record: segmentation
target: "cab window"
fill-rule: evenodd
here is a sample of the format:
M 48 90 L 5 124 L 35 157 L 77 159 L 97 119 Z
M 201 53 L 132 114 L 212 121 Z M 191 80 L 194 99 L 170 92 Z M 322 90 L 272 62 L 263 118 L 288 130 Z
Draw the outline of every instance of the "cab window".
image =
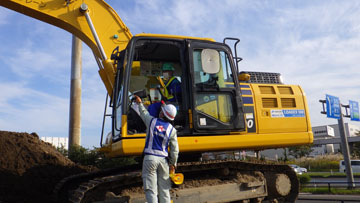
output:
M 181 57 L 179 45 L 170 41 L 146 40 L 137 40 L 130 77 L 128 90 L 131 98 L 135 94 L 141 93 L 144 104 L 151 116 L 158 117 L 160 112 L 160 103 L 162 99 L 168 104 L 172 104 L 178 109 L 178 115 L 174 122 L 174 126 L 183 126 L 184 122 L 180 118 L 180 111 L 182 107 L 182 96 L 181 92 L 182 76 Z M 144 133 L 146 129 L 137 111 L 137 106 L 131 103 L 128 108 L 128 134 Z
M 232 77 L 232 73 L 231 69 L 228 55 L 223 51 L 217 51 L 218 57 L 217 55 L 216 59 L 219 63 L 219 69 L 214 73 L 208 73 L 204 71 L 202 60 L 202 54 L 201 54 L 204 49 L 195 49 L 193 52 L 194 82 L 196 88 L 195 95 L 195 108 L 199 113 L 216 120 L 222 123 L 230 123 L 234 115 L 233 102 L 233 98 L 232 89 L 234 89 L 234 81 Z M 210 119 L 205 118 L 199 118 L 199 126 L 207 126 L 209 122 L 206 121 Z

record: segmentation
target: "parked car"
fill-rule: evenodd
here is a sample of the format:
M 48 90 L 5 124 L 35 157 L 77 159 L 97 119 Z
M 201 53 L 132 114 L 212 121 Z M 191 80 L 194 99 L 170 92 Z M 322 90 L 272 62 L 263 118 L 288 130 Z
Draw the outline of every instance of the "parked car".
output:
M 298 174 L 302 174 L 307 172 L 307 169 L 305 168 L 303 168 L 297 165 L 293 164 L 290 164 L 292 165 L 288 165 L 293 168 L 294 171 Z
M 359 173 L 360 171 L 360 160 L 351 160 L 351 164 L 352 172 L 355 173 Z M 339 172 L 343 172 L 344 173 L 346 172 L 345 168 L 345 164 L 344 160 L 341 160 L 339 163 Z

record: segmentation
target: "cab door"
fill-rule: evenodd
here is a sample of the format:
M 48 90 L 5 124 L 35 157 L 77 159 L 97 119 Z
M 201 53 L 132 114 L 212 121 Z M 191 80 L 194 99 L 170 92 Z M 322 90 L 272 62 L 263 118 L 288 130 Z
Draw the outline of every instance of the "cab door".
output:
M 239 84 L 237 78 L 236 79 L 237 74 L 235 70 L 230 50 L 227 46 L 219 43 L 192 41 L 189 45 L 189 59 L 191 76 L 190 79 L 190 84 L 192 91 L 192 102 L 193 126 L 196 132 L 202 132 L 218 134 L 227 131 L 244 131 L 245 129 L 244 113 L 239 88 Z

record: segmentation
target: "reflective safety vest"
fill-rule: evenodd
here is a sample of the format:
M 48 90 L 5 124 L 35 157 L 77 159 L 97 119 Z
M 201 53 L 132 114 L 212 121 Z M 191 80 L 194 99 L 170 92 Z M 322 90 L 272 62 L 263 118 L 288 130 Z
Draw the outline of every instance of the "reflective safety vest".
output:
M 150 123 L 149 129 L 147 134 L 145 146 L 144 151 L 144 153 L 148 155 L 152 155 L 164 157 L 168 157 L 168 146 L 170 138 L 171 133 L 173 129 L 173 126 L 169 123 L 162 120 L 161 119 L 153 118 Z
M 159 77 L 158 78 L 159 81 L 161 86 L 163 87 L 163 90 L 161 92 L 164 97 L 168 100 L 172 99 L 173 97 L 174 99 L 174 96 L 170 94 L 169 93 L 168 89 L 167 88 L 176 77 L 173 76 L 166 84 L 165 86 L 163 79 Z

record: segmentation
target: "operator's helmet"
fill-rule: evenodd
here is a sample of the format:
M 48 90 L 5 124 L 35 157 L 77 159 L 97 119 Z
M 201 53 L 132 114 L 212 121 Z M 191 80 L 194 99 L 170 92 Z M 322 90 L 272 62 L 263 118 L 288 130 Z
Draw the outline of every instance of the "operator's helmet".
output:
M 172 63 L 164 63 L 162 66 L 162 71 L 174 71 L 175 69 Z
M 164 103 L 161 108 L 165 117 L 171 121 L 173 121 L 174 120 L 177 113 L 177 110 L 175 106 L 171 104 L 164 105 Z

